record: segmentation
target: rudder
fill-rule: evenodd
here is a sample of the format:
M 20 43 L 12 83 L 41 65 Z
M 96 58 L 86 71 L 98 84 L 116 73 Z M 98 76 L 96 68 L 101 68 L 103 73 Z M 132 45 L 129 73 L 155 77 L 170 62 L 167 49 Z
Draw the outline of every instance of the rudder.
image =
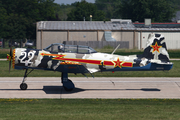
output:
M 148 59 L 152 59 L 161 60 L 163 62 L 169 62 L 169 54 L 168 54 L 166 45 L 164 36 L 160 34 L 155 34 L 151 33 L 153 34 L 149 34 L 148 39 L 146 45 L 146 47 L 144 51 L 143 56 L 144 57 Z

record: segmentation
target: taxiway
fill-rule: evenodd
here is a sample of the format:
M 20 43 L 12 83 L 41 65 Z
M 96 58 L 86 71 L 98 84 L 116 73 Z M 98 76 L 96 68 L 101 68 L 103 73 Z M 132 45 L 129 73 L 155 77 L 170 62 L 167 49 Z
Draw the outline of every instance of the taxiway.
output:
M 69 77 L 74 83 L 76 88 L 72 91 L 71 92 L 67 92 L 63 89 L 60 78 L 58 77 L 28 77 L 26 82 L 28 85 L 28 89 L 26 90 L 20 90 L 19 86 L 22 81 L 23 77 L 1 77 L 0 80 L 0 98 L 105 98 L 109 99 L 118 98 L 180 98 L 180 78 L 154 78 L 156 77 L 141 78 L 135 77 L 125 78 L 105 77 L 107 78 L 101 77 L 92 78 L 76 77 Z

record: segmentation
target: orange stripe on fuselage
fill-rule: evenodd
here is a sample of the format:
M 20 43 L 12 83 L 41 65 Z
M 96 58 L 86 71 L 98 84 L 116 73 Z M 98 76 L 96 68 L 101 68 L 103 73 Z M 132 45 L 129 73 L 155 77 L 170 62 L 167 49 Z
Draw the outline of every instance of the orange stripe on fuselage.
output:
M 114 66 L 115 64 L 115 60 L 114 62 L 112 61 L 95 60 L 83 59 L 73 58 L 65 58 L 63 57 L 67 55 L 52 54 L 49 54 L 41 53 L 42 56 L 52 56 L 53 57 L 54 56 L 53 60 L 54 58 L 54 60 L 69 61 L 77 62 L 91 64 L 102 65 L 102 61 L 103 63 L 103 65 L 108 66 Z M 120 66 L 125 67 L 132 67 L 133 65 L 133 63 L 131 62 L 118 61 L 123 64 Z M 116 65 L 115 67 L 117 67 Z
M 122 65 L 122 67 L 133 67 L 133 63 L 131 62 L 124 62 Z
M 60 58 L 66 56 L 64 55 L 54 54 L 50 54 L 42 53 L 39 55 L 46 56 L 53 56 L 51 57 L 55 56 L 59 58 L 60 56 Z
M 111 66 L 114 66 L 114 63 L 111 61 L 105 61 L 104 60 L 103 65 Z
M 100 65 L 101 64 L 101 60 L 93 60 L 81 59 L 67 58 L 52 58 L 56 60 L 69 61 L 77 62 L 84 63 L 95 64 Z
M 41 53 L 42 56 L 53 56 L 51 57 L 56 56 L 52 59 L 57 60 L 66 61 L 70 61 L 84 63 L 95 64 L 100 65 L 101 64 L 101 60 L 92 60 L 84 59 L 70 58 L 62 58 L 67 55 L 50 54 Z

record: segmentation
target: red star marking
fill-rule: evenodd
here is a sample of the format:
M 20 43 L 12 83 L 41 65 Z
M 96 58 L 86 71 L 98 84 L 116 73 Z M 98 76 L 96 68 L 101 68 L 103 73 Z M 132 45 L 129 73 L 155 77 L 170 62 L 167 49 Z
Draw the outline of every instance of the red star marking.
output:
M 157 51 L 158 52 L 159 52 L 159 48 L 163 47 L 162 46 L 158 46 L 157 42 L 156 41 L 155 45 L 151 45 L 152 49 L 153 47 L 153 52 Z
M 115 67 L 120 67 L 121 69 L 123 61 L 120 61 L 118 57 L 117 61 L 114 61 L 115 65 Z

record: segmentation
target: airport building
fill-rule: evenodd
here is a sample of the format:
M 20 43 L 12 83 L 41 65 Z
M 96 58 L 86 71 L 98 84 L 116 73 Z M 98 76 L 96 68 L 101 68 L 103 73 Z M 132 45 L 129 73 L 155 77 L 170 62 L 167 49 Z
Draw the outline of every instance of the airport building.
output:
M 170 23 L 172 24 L 167 23 L 156 25 L 157 24 L 146 25 L 143 23 L 132 23 L 131 20 L 113 19 L 110 21 L 43 21 L 37 22 L 37 32 L 36 45 L 37 49 L 41 49 L 44 48 L 53 43 L 63 43 L 64 41 L 67 43 L 73 43 L 77 42 L 82 43 L 86 43 L 88 46 L 87 42 L 94 42 L 94 44 L 101 43 L 105 46 L 109 44 L 110 43 L 121 43 L 120 48 L 126 48 L 131 49 L 135 48 L 142 49 L 146 46 L 146 41 L 149 33 L 159 33 L 164 35 L 166 39 L 168 49 L 180 49 L 180 23 Z

